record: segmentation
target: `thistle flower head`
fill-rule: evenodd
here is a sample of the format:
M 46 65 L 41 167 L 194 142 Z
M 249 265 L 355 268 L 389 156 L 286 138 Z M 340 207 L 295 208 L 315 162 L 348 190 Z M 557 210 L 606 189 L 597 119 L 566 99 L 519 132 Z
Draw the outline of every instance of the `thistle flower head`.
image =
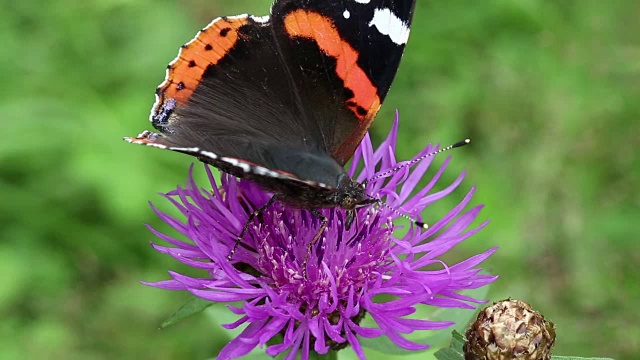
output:
M 534 309 L 527 303 L 519 300 L 507 299 L 495 302 L 480 312 L 476 320 L 466 332 L 466 341 L 464 346 L 465 360 L 508 360 L 512 359 L 531 360 L 551 360 L 551 350 L 556 340 L 555 325 Z
M 186 220 L 179 220 L 154 208 L 160 218 L 191 241 L 184 241 L 151 229 L 151 231 L 171 246 L 153 245 L 155 249 L 191 266 L 205 270 L 207 276 L 196 278 L 170 272 L 171 280 L 146 284 L 164 289 L 186 290 L 198 297 L 214 302 L 243 302 L 241 307 L 228 307 L 241 318 L 225 328 L 245 326 L 240 335 L 223 348 L 217 359 L 233 359 L 244 355 L 278 335 L 282 337 L 282 343 L 266 346 L 267 354 L 273 356 L 286 352 L 286 359 L 308 358 L 311 350 L 321 355 L 350 345 L 360 358 L 365 358 L 359 339 L 386 336 L 398 346 L 410 350 L 426 349 L 428 345 L 408 341 L 403 335 L 418 330 L 443 329 L 453 323 L 408 318 L 419 305 L 447 308 L 474 308 L 473 303 L 483 302 L 463 295 L 459 291 L 481 287 L 493 281 L 497 277 L 480 274 L 477 266 L 496 250 L 492 249 L 454 265 L 448 265 L 437 258 L 485 226 L 486 222 L 475 228 L 468 229 L 480 211 L 481 205 L 464 211 L 473 194 L 473 188 L 456 207 L 426 230 L 412 228 L 400 237 L 395 234 L 399 227 L 393 223 L 400 215 L 392 209 L 417 217 L 431 204 L 448 196 L 462 181 L 464 173 L 442 191 L 432 191 L 450 161 L 446 160 L 425 188 L 416 188 L 434 159 L 428 158 L 410 168 L 406 167 L 367 183 L 367 192 L 390 206 L 370 206 L 359 209 L 354 223 L 349 229 L 345 228 L 346 211 L 336 208 L 319 210 L 328 220 L 326 229 L 309 254 L 307 246 L 321 226 L 321 221 L 308 210 L 291 208 L 276 202 L 254 219 L 231 261 L 226 258 L 251 213 L 265 204 L 271 196 L 254 183 L 222 174 L 219 184 L 207 167 L 209 183 L 206 189 L 199 188 L 191 175 L 186 185 L 165 195 L 181 212 Z M 354 155 L 349 174 L 359 181 L 372 178 L 397 165 L 395 154 L 398 120 L 396 115 L 396 121 L 386 140 L 375 151 L 367 134 Z M 364 316 L 370 316 L 378 327 L 368 329 L 360 324 Z M 436 149 L 430 146 L 415 156 L 421 156 Z M 307 256 L 308 262 L 305 273 L 302 268 Z

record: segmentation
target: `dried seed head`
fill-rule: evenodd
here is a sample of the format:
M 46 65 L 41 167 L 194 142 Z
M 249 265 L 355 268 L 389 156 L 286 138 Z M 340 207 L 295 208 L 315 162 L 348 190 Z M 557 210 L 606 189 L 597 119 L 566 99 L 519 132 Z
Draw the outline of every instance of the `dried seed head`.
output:
M 555 341 L 555 326 L 551 321 L 547 320 L 538 312 L 532 309 L 530 305 L 522 301 L 509 299 L 499 301 L 481 311 L 476 320 L 467 331 L 464 349 L 466 360 L 506 360 L 511 359 L 534 360 L 549 360 L 551 356 L 551 349 Z

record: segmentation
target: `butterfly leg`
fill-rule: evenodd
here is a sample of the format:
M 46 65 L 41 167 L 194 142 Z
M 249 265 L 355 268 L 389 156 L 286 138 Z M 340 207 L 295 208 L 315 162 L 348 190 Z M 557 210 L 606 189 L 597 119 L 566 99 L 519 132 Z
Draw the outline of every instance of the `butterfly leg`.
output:
M 266 204 L 252 212 L 249 216 L 240 234 L 236 240 L 234 245 L 227 257 L 230 262 L 238 247 L 241 243 L 244 236 L 248 230 L 255 217 L 259 215 L 263 212 L 277 200 L 277 195 L 273 195 Z
M 321 224 L 320 228 L 312 240 L 307 246 L 306 253 L 303 264 L 303 276 L 306 280 L 307 275 L 306 270 L 307 272 L 307 263 L 313 246 L 317 243 L 325 229 L 326 229 L 328 220 L 327 217 L 322 214 L 314 209 L 308 211 L 310 211 L 313 215 L 321 220 Z

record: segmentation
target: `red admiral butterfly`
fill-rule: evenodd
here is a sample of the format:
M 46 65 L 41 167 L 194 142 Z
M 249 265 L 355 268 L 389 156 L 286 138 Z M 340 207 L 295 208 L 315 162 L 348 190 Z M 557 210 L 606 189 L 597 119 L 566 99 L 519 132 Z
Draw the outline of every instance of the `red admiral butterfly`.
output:
M 366 194 L 364 185 L 351 179 L 343 168 L 366 133 L 389 89 L 398 67 L 408 38 L 415 0 L 276 0 L 271 9 L 271 16 L 261 17 L 246 15 L 217 18 L 198 33 L 194 39 L 182 47 L 176 59 L 168 65 L 165 81 L 156 89 L 156 101 L 151 112 L 150 120 L 159 133 L 146 131 L 135 138 L 125 138 L 130 142 L 186 153 L 235 176 L 254 181 L 275 195 L 264 207 L 253 214 L 240 235 L 241 240 L 255 215 L 277 200 L 295 207 L 309 209 L 324 221 L 312 244 L 319 238 L 326 225 L 326 219 L 313 208 L 340 207 L 348 211 L 347 228 L 352 224 L 355 209 L 378 201 Z

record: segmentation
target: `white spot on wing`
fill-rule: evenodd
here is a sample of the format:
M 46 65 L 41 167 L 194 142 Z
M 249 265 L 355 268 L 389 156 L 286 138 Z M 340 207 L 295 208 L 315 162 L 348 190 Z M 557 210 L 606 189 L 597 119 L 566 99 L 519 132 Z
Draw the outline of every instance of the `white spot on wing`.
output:
M 245 172 L 249 173 L 251 169 L 250 165 L 239 161 L 235 159 L 226 157 L 223 157 L 219 159 L 241 169 Z
M 244 19 L 248 17 L 250 15 L 246 14 L 239 14 L 241 15 L 227 16 L 226 17 L 227 19 L 231 19 L 233 20 L 240 19 Z
M 345 19 L 349 19 L 350 17 L 350 12 L 347 10 L 346 9 L 343 13 L 343 15 Z
M 217 159 L 218 156 L 214 153 L 209 151 L 201 151 L 200 154 L 201 154 L 208 157 L 212 159 Z
M 370 2 L 370 0 L 355 0 L 355 2 L 362 4 L 369 4 Z
M 399 45 L 407 44 L 406 43 L 408 39 L 410 30 L 406 23 L 399 18 L 388 8 L 376 9 L 373 17 L 368 26 L 375 26 L 381 34 L 388 36 L 395 43 Z
M 195 147 L 170 147 L 167 149 L 174 151 L 192 153 L 197 153 L 201 150 L 199 148 Z
M 270 17 L 268 16 L 251 16 L 251 19 L 259 23 L 265 23 L 269 21 Z
M 275 178 L 284 178 L 284 176 L 283 175 L 264 167 L 258 167 L 260 166 L 254 168 L 255 173 L 259 175 L 272 177 Z
M 157 148 L 162 149 L 167 149 L 167 146 L 161 144 L 153 143 L 134 141 L 136 140 L 130 142 L 134 144 L 139 144 L 143 145 Z

